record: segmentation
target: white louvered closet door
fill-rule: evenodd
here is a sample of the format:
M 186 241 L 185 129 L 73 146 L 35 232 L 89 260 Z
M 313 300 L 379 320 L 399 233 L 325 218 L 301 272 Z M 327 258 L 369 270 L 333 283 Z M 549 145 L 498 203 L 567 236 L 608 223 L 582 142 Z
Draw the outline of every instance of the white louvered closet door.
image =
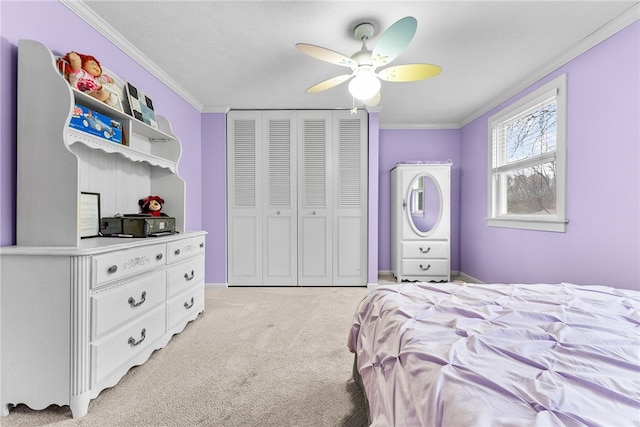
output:
M 332 212 L 331 208 L 332 194 L 332 163 L 332 111 L 298 112 L 298 143 L 299 147 L 298 164 L 298 283 L 302 286 L 332 286 Z
M 296 178 L 296 123 L 294 119 L 295 112 L 289 111 L 280 112 L 263 112 L 263 151 L 264 176 L 263 183 L 263 284 L 270 286 L 287 285 L 297 285 L 297 209 Z
M 228 114 L 227 126 L 228 142 L 228 258 L 227 275 L 229 285 L 297 285 L 306 286 L 367 285 L 367 120 L 364 111 L 352 116 L 349 111 L 233 111 Z
M 238 285 L 262 285 L 262 261 L 263 257 L 262 244 L 262 191 L 257 187 L 262 181 L 262 151 L 257 149 L 258 141 L 262 141 L 262 124 L 260 112 L 236 112 L 228 117 L 227 125 L 228 139 L 228 225 L 228 283 Z
M 367 237 L 368 233 L 367 210 L 367 180 L 368 162 L 366 113 L 362 111 L 354 115 L 349 111 L 335 111 L 334 115 L 333 138 L 335 148 L 333 154 L 333 240 L 333 285 L 361 285 L 367 283 Z

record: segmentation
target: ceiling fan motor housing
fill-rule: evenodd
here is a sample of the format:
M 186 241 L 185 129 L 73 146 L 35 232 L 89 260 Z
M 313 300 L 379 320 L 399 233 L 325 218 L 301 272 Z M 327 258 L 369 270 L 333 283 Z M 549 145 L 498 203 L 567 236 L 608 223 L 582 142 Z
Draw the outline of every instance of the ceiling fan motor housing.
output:
M 362 41 L 373 37 L 375 28 L 373 24 L 365 22 L 357 25 L 354 29 L 354 35 L 357 40 Z

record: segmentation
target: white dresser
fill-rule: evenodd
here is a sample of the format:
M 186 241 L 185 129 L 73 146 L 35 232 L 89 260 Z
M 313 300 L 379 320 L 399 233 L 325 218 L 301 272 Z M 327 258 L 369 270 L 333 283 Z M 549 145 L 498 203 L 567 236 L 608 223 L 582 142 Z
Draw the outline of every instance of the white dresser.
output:
M 398 163 L 391 171 L 391 270 L 398 282 L 405 280 L 416 281 L 437 282 L 450 280 L 450 163 Z
M 90 399 L 94 398 L 105 388 L 114 386 L 131 367 L 144 363 L 153 351 L 163 347 L 204 309 L 204 232 L 197 232 L 146 239 L 122 239 L 122 243 L 113 243 L 114 238 L 84 240 L 80 247 L 1 247 L 2 313 L 2 402 L 4 415 L 8 413 L 7 405 L 23 403 L 34 409 L 43 409 L 51 404 L 70 405 L 74 419 L 86 414 Z
M 90 400 L 105 388 L 114 386 L 131 367 L 144 363 L 153 351 L 164 346 L 204 309 L 204 260 L 206 231 L 185 231 L 185 183 L 177 172 L 182 146 L 165 117 L 156 114 L 158 126 L 153 127 L 72 88 L 56 68 L 56 56 L 39 42 L 21 39 L 18 52 L 18 109 L 16 246 L 0 247 L 0 415 L 8 415 L 11 405 L 25 404 L 34 409 L 42 409 L 52 404 L 69 405 L 74 418 L 86 414 Z M 175 234 L 143 238 L 90 237 L 99 234 L 100 218 L 138 212 L 137 200 L 155 193 L 164 198 L 163 212 L 175 218 Z M 68 127 L 77 105 L 89 108 L 118 122 L 122 126 L 123 144 Z M 87 211 L 82 193 L 98 194 L 100 212 Z

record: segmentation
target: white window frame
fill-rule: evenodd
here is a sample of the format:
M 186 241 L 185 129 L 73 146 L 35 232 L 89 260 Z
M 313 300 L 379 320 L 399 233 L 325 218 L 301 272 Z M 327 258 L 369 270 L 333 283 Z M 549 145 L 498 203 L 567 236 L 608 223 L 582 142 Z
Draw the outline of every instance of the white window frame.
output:
M 488 127 L 487 208 L 487 225 L 493 227 L 500 227 L 557 232 L 565 232 L 567 223 L 566 206 L 566 150 L 567 120 L 566 101 L 567 79 L 566 74 L 563 74 L 516 102 L 490 117 L 488 121 Z M 556 99 L 556 150 L 555 154 L 556 168 L 556 215 L 528 215 L 500 214 L 498 207 L 502 201 L 499 194 L 496 194 L 496 185 L 494 185 L 493 159 L 494 141 L 494 129 L 501 123 L 521 113 L 543 101 L 555 93 Z

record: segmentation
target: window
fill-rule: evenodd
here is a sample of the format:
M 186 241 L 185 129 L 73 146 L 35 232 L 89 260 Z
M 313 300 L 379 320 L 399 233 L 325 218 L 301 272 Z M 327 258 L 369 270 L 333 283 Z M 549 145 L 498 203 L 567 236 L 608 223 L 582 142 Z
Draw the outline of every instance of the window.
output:
M 566 76 L 563 74 L 514 104 L 489 118 L 488 216 L 487 225 L 491 226 L 560 232 L 564 232 L 566 227 L 566 199 L 565 194 L 566 178 Z

